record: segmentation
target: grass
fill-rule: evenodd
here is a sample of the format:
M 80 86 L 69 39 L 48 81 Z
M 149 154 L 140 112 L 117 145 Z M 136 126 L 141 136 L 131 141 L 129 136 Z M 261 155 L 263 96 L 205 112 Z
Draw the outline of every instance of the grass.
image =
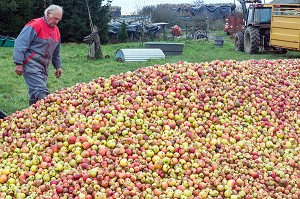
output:
M 231 59 L 235 60 L 266 59 L 294 59 L 299 57 L 299 52 L 289 52 L 286 54 L 282 55 L 271 53 L 262 53 L 251 55 L 235 51 L 233 47 L 233 41 L 228 36 L 223 36 L 225 38 L 223 47 L 216 47 L 213 41 L 187 40 L 183 39 L 178 39 L 169 42 L 180 42 L 184 43 L 184 51 L 182 55 L 178 56 L 169 56 L 165 59 L 157 60 L 152 60 L 145 62 L 117 62 L 115 59 L 115 54 L 118 49 L 123 48 L 141 48 L 143 47 L 142 43 L 130 43 L 103 45 L 102 47 L 103 55 L 108 55 L 111 57 L 98 60 L 90 60 L 86 58 L 89 48 L 88 44 L 77 44 L 73 43 L 63 44 L 61 50 L 63 62 L 63 74 L 61 78 L 57 79 L 54 76 L 54 70 L 51 64 L 48 82 L 48 87 L 51 93 L 52 93 L 62 88 L 73 86 L 77 83 L 88 82 L 99 77 L 109 78 L 108 77 L 129 71 L 133 71 L 141 67 L 151 66 L 156 64 L 175 63 L 179 61 L 184 61 L 196 63 L 203 62 L 208 62 L 214 60 L 227 60 Z M 8 114 L 24 109 L 28 107 L 28 98 L 27 87 L 23 77 L 20 77 L 15 74 L 15 66 L 12 61 L 13 47 L 0 47 L 0 65 L 1 69 L 0 78 L 0 109 Z

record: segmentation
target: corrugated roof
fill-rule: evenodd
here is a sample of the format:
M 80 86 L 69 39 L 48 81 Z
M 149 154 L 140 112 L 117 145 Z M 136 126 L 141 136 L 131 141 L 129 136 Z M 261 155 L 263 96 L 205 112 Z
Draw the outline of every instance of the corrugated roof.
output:
M 274 4 L 296 4 L 300 3 L 300 1 L 298 0 L 274 0 L 269 3 Z
M 147 61 L 151 59 L 165 59 L 165 55 L 162 50 L 157 48 L 152 48 L 154 49 L 118 49 L 116 53 L 116 60 L 119 61 Z

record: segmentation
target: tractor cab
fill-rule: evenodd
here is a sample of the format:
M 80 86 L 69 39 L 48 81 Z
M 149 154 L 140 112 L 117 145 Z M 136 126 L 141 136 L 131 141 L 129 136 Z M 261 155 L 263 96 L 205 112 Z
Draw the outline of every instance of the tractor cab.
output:
M 272 7 L 266 5 L 260 4 L 251 4 L 253 5 L 249 5 L 248 12 L 246 20 L 246 26 L 251 26 L 249 25 L 256 26 L 268 26 L 262 28 L 269 28 L 271 23 L 272 9 Z
M 239 0 L 242 6 L 244 20 L 245 22 L 245 27 L 252 26 L 259 27 L 264 26 L 261 28 L 270 28 L 272 12 L 272 5 L 270 4 L 263 4 L 262 5 L 261 0 Z M 247 4 L 249 4 L 248 6 L 247 8 Z

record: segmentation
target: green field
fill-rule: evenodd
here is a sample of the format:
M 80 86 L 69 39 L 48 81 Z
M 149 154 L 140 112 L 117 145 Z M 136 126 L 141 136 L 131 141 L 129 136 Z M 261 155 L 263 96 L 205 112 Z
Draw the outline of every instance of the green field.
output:
M 91 60 L 87 59 L 89 47 L 87 44 L 77 44 L 73 43 L 63 44 L 61 50 L 63 62 L 63 74 L 61 78 L 57 79 L 54 76 L 54 70 L 51 65 L 48 84 L 51 93 L 52 93 L 63 88 L 72 86 L 77 83 L 88 82 L 99 77 L 109 77 L 109 76 L 136 70 L 137 68 L 151 66 L 156 64 L 175 63 L 179 61 L 196 63 L 203 62 L 208 62 L 214 60 L 226 60 L 275 59 L 286 59 L 290 58 L 295 59 L 299 57 L 299 52 L 289 52 L 283 55 L 271 53 L 260 53 L 255 55 L 251 55 L 235 51 L 233 47 L 233 40 L 226 36 L 223 47 L 216 47 L 213 41 L 190 40 L 180 39 L 168 42 L 184 43 L 184 51 L 182 55 L 178 56 L 170 56 L 160 60 L 153 60 L 145 62 L 117 62 L 115 58 L 116 51 L 121 48 L 143 48 L 143 43 L 137 43 L 115 44 L 103 45 L 102 47 L 103 55 L 109 55 L 111 58 L 104 58 L 100 60 Z M 15 67 L 12 61 L 12 57 L 13 47 L 2 47 L 0 50 L 0 65 L 1 69 L 0 78 L 0 109 L 9 114 L 28 107 L 28 100 L 27 87 L 23 78 L 16 75 L 15 72 Z

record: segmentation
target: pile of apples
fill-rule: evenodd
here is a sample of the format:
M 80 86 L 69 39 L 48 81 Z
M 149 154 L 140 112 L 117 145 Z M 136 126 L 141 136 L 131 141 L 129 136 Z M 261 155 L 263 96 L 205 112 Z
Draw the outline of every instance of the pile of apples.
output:
M 153 199 L 158 198 L 229 198 L 233 199 L 246 198 L 280 198 L 299 199 L 300 193 L 300 59 L 288 60 L 261 60 L 239 61 L 231 60 L 196 63 L 179 62 L 170 64 L 150 66 L 108 78 L 101 78 L 60 90 L 24 110 L 15 112 L 0 122 L 0 198 L 38 198 L 98 199 L 111 198 Z

